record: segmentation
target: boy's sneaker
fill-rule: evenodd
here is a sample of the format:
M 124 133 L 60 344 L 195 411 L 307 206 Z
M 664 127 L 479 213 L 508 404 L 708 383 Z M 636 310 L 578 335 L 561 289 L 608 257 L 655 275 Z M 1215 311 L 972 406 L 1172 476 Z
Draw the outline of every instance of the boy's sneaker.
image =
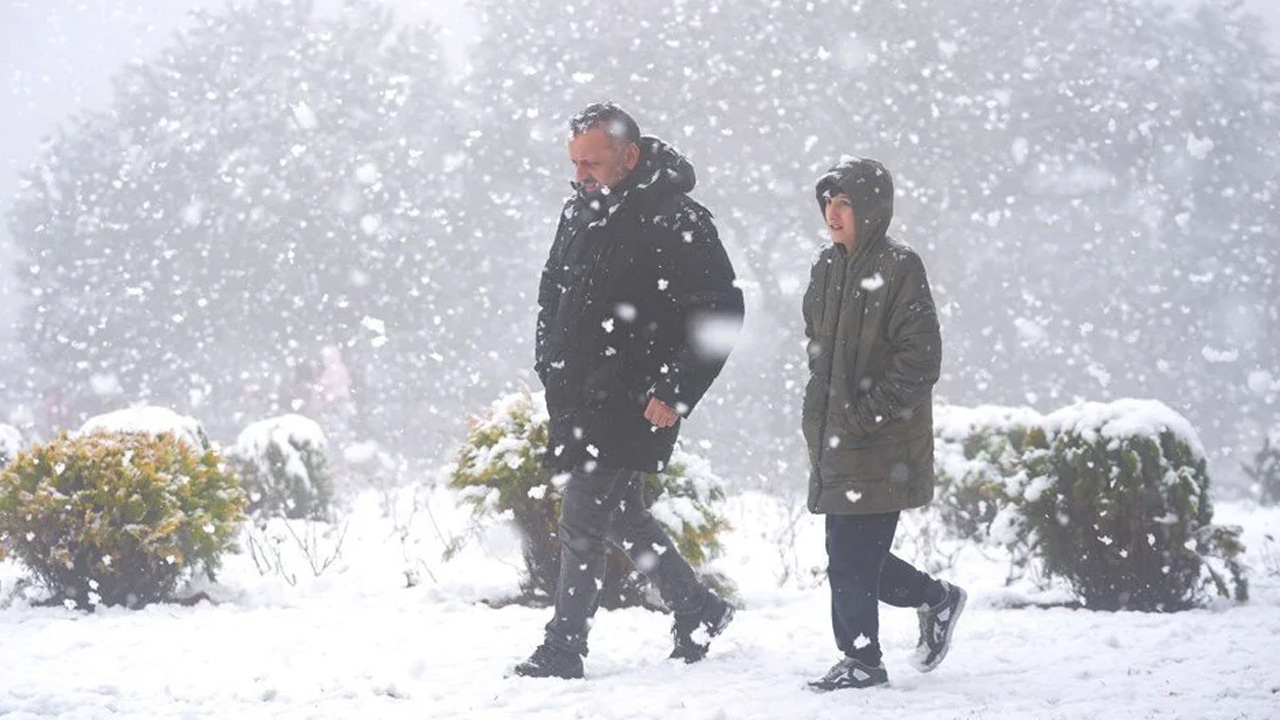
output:
M 543 643 L 534 652 L 530 658 L 515 666 L 514 674 L 519 676 L 541 678 L 553 677 L 565 679 L 578 679 L 583 677 L 583 658 L 576 653 Z
M 685 618 L 677 617 L 673 625 L 672 632 L 674 647 L 669 659 L 682 659 L 687 663 L 694 663 L 704 658 L 708 652 L 710 639 L 721 634 L 734 617 L 735 609 L 731 604 L 713 594 L 709 597 L 706 606 L 700 614 Z
M 824 692 L 842 689 L 859 689 L 888 684 L 887 672 L 883 663 L 872 666 L 857 659 L 846 656 L 839 661 L 822 678 L 808 682 L 808 687 L 815 691 Z
M 930 672 L 940 664 L 949 651 L 956 623 L 966 604 L 967 593 L 960 587 L 941 581 L 946 592 L 944 599 L 936 605 L 923 605 L 918 608 L 919 630 L 920 634 L 912 662 L 916 669 L 921 672 Z

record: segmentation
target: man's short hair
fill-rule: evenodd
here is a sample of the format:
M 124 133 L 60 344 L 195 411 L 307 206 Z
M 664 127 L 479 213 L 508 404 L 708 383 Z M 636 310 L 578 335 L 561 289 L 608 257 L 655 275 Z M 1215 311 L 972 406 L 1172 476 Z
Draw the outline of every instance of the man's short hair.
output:
M 577 137 L 597 127 L 602 128 L 614 141 L 623 144 L 640 142 L 640 131 L 638 125 L 632 116 L 618 105 L 609 101 L 589 105 L 573 117 L 569 123 L 572 137 Z

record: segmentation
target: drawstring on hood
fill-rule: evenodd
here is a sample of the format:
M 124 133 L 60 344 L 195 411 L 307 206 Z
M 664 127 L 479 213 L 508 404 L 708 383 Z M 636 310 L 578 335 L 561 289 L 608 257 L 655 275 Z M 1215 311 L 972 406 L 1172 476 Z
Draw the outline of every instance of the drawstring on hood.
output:
M 855 246 L 860 250 L 870 246 L 886 235 L 893 215 L 894 186 L 890 172 L 879 162 L 872 159 L 846 156 L 819 179 L 816 186 L 816 196 L 820 211 L 825 212 L 827 202 L 835 195 L 844 194 L 849 198 L 853 211 L 856 225 Z

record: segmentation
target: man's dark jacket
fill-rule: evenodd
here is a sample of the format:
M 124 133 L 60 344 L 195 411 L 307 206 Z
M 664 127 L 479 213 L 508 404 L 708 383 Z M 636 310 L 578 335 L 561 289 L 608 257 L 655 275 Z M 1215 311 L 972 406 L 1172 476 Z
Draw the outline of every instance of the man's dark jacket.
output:
M 856 239 L 852 255 L 835 243 L 823 250 L 814 265 L 802 306 L 809 351 L 810 378 L 805 393 L 802 424 L 811 460 L 808 506 L 815 513 L 848 514 L 884 513 L 925 505 L 933 496 L 932 388 L 939 378 L 941 355 L 939 324 L 923 263 L 913 250 L 886 235 L 893 213 L 893 183 L 887 170 L 874 160 L 852 159 L 835 166 L 818 183 L 817 192 L 820 208 L 833 194 L 847 194 L 855 211 Z
M 696 183 L 693 168 L 681 154 L 655 138 L 644 137 L 638 167 L 606 197 L 587 198 L 578 193 L 566 202 L 540 284 L 535 367 L 544 385 L 550 417 L 545 465 L 564 471 L 591 463 L 650 472 L 663 470 L 669 460 L 680 425 L 657 430 L 642 416 L 652 395 L 687 418 L 721 370 L 742 321 L 743 301 L 731 264 L 718 237 L 710 212 L 687 196 Z

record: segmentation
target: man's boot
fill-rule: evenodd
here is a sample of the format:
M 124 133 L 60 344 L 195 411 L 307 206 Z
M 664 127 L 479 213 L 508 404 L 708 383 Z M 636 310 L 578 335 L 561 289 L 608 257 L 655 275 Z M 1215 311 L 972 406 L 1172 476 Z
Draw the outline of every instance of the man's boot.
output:
M 685 617 L 677 616 L 674 622 L 672 632 L 674 647 L 670 659 L 682 659 L 687 663 L 697 662 L 704 658 L 708 652 L 710 639 L 721 634 L 734 617 L 735 609 L 731 604 L 711 593 L 702 612 Z
M 514 671 L 517 676 L 543 678 L 553 677 L 565 679 L 578 679 L 583 677 L 583 661 L 581 656 L 574 652 L 552 646 L 543 642 L 528 659 L 515 666 Z

